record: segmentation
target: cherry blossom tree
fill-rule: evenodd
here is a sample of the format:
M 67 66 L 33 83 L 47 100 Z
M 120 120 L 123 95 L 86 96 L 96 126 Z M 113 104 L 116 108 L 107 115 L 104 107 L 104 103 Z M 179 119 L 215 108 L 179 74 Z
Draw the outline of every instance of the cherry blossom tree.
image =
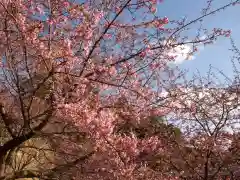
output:
M 180 125 L 185 140 L 180 142 L 175 142 L 175 147 L 165 161 L 171 166 L 175 173 L 179 173 L 182 178 L 189 179 L 234 179 L 232 180 L 239 179 L 240 175 L 239 162 L 239 110 L 240 106 L 239 101 L 239 51 L 232 39 L 232 48 L 233 56 L 232 60 L 233 70 L 233 78 L 228 76 L 222 71 L 218 70 L 211 66 L 207 75 L 205 76 L 195 74 L 193 79 L 184 85 L 182 84 L 168 92 L 170 94 L 175 105 L 171 118 L 176 119 L 174 123 Z
M 206 9 L 198 18 L 188 22 L 184 19 L 176 20 L 170 20 L 166 17 L 156 16 L 157 4 L 161 5 L 162 1 L 152 0 L 88 0 L 84 1 L 42 0 L 5 0 L 0 2 L 0 34 L 1 44 L 0 49 L 1 59 L 1 107 L 0 112 L 2 129 L 1 134 L 0 159 L 1 179 L 33 178 L 46 179 L 167 179 L 178 179 L 182 177 L 178 174 L 174 175 L 152 168 L 144 158 L 140 158 L 141 154 L 156 155 L 168 152 L 168 146 L 164 146 L 165 137 L 151 133 L 141 138 L 130 129 L 124 133 L 117 131 L 128 122 L 136 126 L 143 121 L 147 121 L 153 116 L 164 116 L 171 112 L 175 106 L 173 96 L 163 97 L 163 89 L 172 86 L 183 74 L 168 66 L 169 62 L 177 61 L 179 49 L 184 49 L 186 45 L 193 45 L 185 53 L 186 58 L 191 56 L 197 49 L 197 45 L 210 44 L 220 36 L 229 37 L 230 31 L 216 28 L 211 31 L 199 29 L 199 33 L 196 37 L 188 39 L 182 35 L 190 26 L 217 12 L 237 4 L 239 0 L 231 2 L 215 10 Z

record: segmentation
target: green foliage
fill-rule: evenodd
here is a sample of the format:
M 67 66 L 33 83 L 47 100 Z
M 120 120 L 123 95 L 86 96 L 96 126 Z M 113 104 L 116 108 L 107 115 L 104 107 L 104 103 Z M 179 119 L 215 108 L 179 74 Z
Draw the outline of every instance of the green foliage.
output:
M 162 116 L 151 116 L 150 119 L 151 123 L 156 124 L 154 125 L 158 124 L 162 124 L 166 123 L 166 119 Z
M 44 74 L 38 74 L 30 78 L 24 78 L 20 81 L 20 85 L 25 93 L 26 94 L 31 93 L 29 92 L 34 93 L 35 96 L 41 98 L 39 99 L 44 99 L 45 97 L 49 95 L 52 89 L 52 82 L 50 78 L 47 78 L 47 75 L 43 73 Z

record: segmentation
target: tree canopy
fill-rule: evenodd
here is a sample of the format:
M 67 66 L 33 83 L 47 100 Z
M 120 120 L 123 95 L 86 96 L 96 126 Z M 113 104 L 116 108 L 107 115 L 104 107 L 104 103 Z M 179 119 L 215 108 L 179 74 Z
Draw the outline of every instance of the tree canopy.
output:
M 231 1 L 215 10 L 206 9 L 196 18 L 189 21 L 185 19 L 171 19 L 156 14 L 157 3 L 160 7 L 163 1 L 151 0 L 86 0 L 82 1 L 68 0 L 1 0 L 0 5 L 0 51 L 1 59 L 0 82 L 0 180 L 9 180 L 33 178 L 51 180 L 64 180 L 68 179 L 85 180 L 97 179 L 102 180 L 175 180 L 179 179 L 192 180 L 200 179 L 205 180 L 230 178 L 239 179 L 239 153 L 237 124 L 239 115 L 238 69 L 233 67 L 236 77 L 234 83 L 220 88 L 215 85 L 214 73 L 210 72 L 207 78 L 196 76 L 191 80 L 186 80 L 185 72 L 168 64 L 179 58 L 176 52 L 183 51 L 188 59 L 197 51 L 199 46 L 210 45 L 220 37 L 230 38 L 231 30 L 216 28 L 210 31 L 203 28 L 201 22 L 207 17 L 239 4 L 239 0 Z M 201 23 L 196 36 L 192 38 L 183 35 L 193 23 Z M 233 52 L 235 56 L 234 65 L 238 65 L 240 53 L 232 40 Z M 231 127 L 232 133 L 225 130 Z M 186 45 L 192 45 L 186 51 Z M 206 5 L 212 6 L 209 0 Z

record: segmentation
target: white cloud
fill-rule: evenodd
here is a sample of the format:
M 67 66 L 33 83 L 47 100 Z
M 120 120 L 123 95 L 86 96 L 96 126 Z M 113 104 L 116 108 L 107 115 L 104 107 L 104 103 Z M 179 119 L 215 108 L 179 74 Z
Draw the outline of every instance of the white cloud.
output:
M 198 43 L 197 49 L 199 50 L 193 54 L 191 53 L 193 50 L 193 48 L 191 44 L 186 44 L 180 45 L 171 49 L 166 52 L 166 54 L 172 56 L 176 56 L 175 60 L 169 63 L 172 64 L 180 64 L 187 60 L 194 60 L 199 53 L 201 51 L 205 48 L 204 47 L 202 43 Z M 207 38 L 204 34 L 203 36 L 200 37 L 199 40 L 203 40 Z M 173 43 L 174 45 L 174 42 Z
M 167 50 L 167 55 L 172 56 L 176 56 L 175 60 L 172 62 L 170 62 L 176 64 L 180 64 L 182 63 L 186 60 L 191 60 L 195 59 L 195 56 L 190 55 L 190 54 L 192 50 L 192 48 L 188 45 L 180 45 L 182 46 L 178 46 L 168 51 Z

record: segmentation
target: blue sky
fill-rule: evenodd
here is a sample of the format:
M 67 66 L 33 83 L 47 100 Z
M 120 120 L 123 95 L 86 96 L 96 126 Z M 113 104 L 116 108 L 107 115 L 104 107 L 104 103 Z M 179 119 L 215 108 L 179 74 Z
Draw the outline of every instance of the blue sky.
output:
M 233 54 L 227 49 L 231 48 L 230 42 L 230 38 L 220 38 L 214 45 L 210 45 L 206 47 L 197 54 L 193 60 L 183 62 L 180 67 L 189 69 L 190 73 L 196 71 L 198 68 L 203 74 L 207 72 L 210 64 L 224 71 L 228 75 L 232 75 L 232 66 L 230 60 Z M 158 5 L 157 14 L 162 17 L 167 16 L 171 20 L 179 19 L 186 16 L 189 21 L 196 18 L 200 16 L 202 8 L 206 7 L 207 3 L 206 4 L 207 0 L 164 0 L 164 2 Z M 231 7 L 212 16 L 210 16 L 204 19 L 203 26 L 208 29 L 213 29 L 214 27 L 218 27 L 232 30 L 232 36 L 235 41 L 237 46 L 240 48 L 240 19 L 239 21 L 240 13 L 240 5 L 236 5 Z M 232 0 L 214 0 L 213 4 L 212 9 L 216 9 L 220 7 L 225 4 L 229 3 Z M 192 33 L 197 30 L 197 26 L 193 25 Z M 81 0 L 77 0 L 80 2 Z
M 215 44 L 207 46 L 197 54 L 193 60 L 183 62 L 180 67 L 189 69 L 190 73 L 197 69 L 204 74 L 208 71 L 210 63 L 211 65 L 225 71 L 223 72 L 230 76 L 231 76 L 232 72 L 232 66 L 230 60 L 233 54 L 228 50 L 231 48 L 230 39 L 228 38 L 220 38 Z M 158 5 L 158 9 L 157 13 L 161 16 L 166 16 L 170 19 L 178 19 L 182 17 L 186 16 L 189 21 L 198 17 L 201 13 L 202 8 L 207 6 L 206 0 L 165 0 L 164 3 Z M 232 33 L 232 36 L 235 41 L 236 45 L 240 48 L 240 19 L 240 5 L 236 5 L 231 7 L 212 16 L 206 18 L 203 23 L 204 27 L 208 29 L 218 28 L 231 29 Z M 215 0 L 213 4 L 212 9 L 216 9 L 221 6 L 230 2 L 230 0 Z M 196 27 L 197 26 L 193 27 L 192 31 L 197 31 Z
M 197 69 L 205 75 L 209 69 L 209 65 L 211 64 L 219 69 L 224 70 L 225 74 L 231 76 L 232 74 L 232 65 L 230 61 L 233 54 L 228 50 L 231 48 L 230 39 L 228 38 L 220 38 L 215 44 L 209 45 L 202 49 L 199 53 L 195 55 L 195 59 L 189 61 L 185 61 L 179 66 L 185 69 L 189 69 L 190 74 Z M 164 0 L 163 3 L 158 3 L 157 15 L 161 17 L 167 16 L 170 20 L 174 20 L 178 19 L 182 17 L 187 17 L 188 21 L 190 21 L 200 16 L 203 7 L 204 9 L 207 5 L 207 0 Z M 236 5 L 219 12 L 212 16 L 205 17 L 203 24 L 204 28 L 210 29 L 217 28 L 230 29 L 232 32 L 232 36 L 235 41 L 236 45 L 240 48 L 240 19 L 239 21 L 240 13 L 240 5 Z M 211 9 L 214 10 L 234 0 L 214 0 Z M 194 25 L 192 31 L 191 29 L 191 34 L 197 31 L 198 26 Z M 79 3 L 85 0 L 77 0 Z

